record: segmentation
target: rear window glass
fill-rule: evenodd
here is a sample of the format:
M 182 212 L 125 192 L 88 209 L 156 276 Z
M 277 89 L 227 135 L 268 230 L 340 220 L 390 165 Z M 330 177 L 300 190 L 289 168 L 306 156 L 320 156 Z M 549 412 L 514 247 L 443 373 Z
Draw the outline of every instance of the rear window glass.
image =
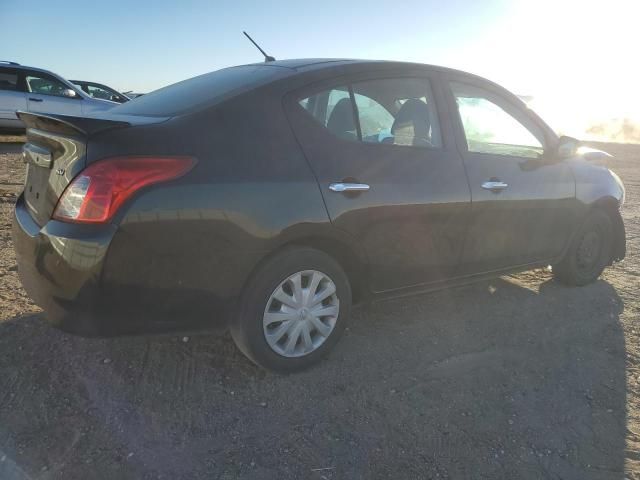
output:
M 109 111 L 118 114 L 153 116 L 175 116 L 198 107 L 204 107 L 211 106 L 233 95 L 264 84 L 272 80 L 285 75 L 287 70 L 282 68 L 256 65 L 227 68 L 202 75 L 170 85 L 137 98 L 114 108 Z

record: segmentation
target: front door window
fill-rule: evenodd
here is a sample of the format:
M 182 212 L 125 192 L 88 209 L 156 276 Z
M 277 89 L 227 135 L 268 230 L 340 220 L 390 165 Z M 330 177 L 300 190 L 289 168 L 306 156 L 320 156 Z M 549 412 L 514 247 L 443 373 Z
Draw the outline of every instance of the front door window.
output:
M 61 82 L 47 76 L 27 75 L 25 79 L 28 91 L 27 92 L 45 95 L 60 96 L 60 97 L 65 96 L 63 92 L 69 88 Z
M 469 152 L 478 153 L 534 158 L 541 156 L 544 150 L 542 142 L 526 126 L 507 111 L 508 107 L 494 96 L 475 87 L 459 83 L 452 83 L 452 90 L 455 97 L 463 127 Z

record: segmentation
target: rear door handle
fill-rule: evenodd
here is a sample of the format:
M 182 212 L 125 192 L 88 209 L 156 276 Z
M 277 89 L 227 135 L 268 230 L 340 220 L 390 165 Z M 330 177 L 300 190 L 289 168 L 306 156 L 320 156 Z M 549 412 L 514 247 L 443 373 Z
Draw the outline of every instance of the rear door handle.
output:
M 356 183 L 332 183 L 328 186 L 331 191 L 340 193 L 345 192 L 362 192 L 369 191 L 370 187 L 368 184 Z
M 481 184 L 481 187 L 484 189 L 489 190 L 494 192 L 498 192 L 507 188 L 508 184 L 501 181 L 496 181 L 490 180 L 492 181 L 486 181 Z
M 37 102 L 41 102 L 44 100 L 42 99 L 37 98 L 29 97 L 30 102 L 31 101 Z

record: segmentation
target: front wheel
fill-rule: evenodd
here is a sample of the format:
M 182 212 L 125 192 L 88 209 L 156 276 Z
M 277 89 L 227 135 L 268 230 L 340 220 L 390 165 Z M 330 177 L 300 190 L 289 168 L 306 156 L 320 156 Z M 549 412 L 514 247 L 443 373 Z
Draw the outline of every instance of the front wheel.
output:
M 231 334 L 238 348 L 255 363 L 267 369 L 284 372 L 291 372 L 306 368 L 320 360 L 336 344 L 345 328 L 351 306 L 351 290 L 346 274 L 334 259 L 320 251 L 304 247 L 294 247 L 277 254 L 264 263 L 249 282 L 241 299 L 238 316 L 231 326 Z
M 588 216 L 574 237 L 562 261 L 553 267 L 554 276 L 563 283 L 573 286 L 581 286 L 595 281 L 610 262 L 612 245 L 612 223 L 608 215 L 600 210 L 594 210 Z

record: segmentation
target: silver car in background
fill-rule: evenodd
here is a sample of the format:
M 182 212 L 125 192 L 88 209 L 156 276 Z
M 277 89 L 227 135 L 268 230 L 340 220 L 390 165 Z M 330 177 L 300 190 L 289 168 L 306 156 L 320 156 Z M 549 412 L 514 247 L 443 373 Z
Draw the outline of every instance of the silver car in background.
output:
M 110 109 L 119 104 L 111 101 L 92 98 L 76 86 L 58 75 L 46 70 L 24 66 L 14 62 L 0 61 L 0 129 L 25 129 L 23 124 L 16 115 L 17 110 L 33 112 L 59 114 L 75 116 L 83 116 L 92 112 Z

